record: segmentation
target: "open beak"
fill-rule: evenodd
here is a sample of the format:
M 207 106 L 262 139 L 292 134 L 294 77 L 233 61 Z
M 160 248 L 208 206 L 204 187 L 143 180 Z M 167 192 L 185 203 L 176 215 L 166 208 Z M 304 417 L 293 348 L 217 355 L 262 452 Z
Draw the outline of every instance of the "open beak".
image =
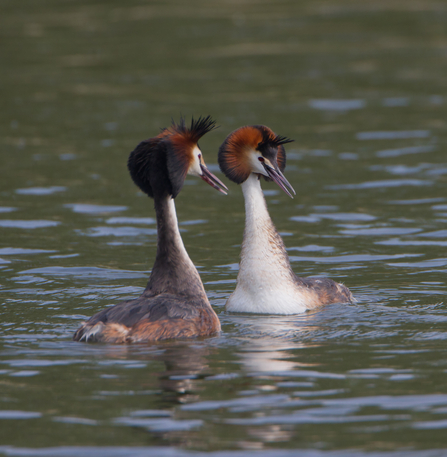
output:
M 270 166 L 263 162 L 264 168 L 270 178 L 288 195 L 293 199 L 293 195 L 296 195 L 296 192 L 280 170 L 277 167 L 276 169 Z
M 206 166 L 202 163 L 200 165 L 202 173 L 200 176 L 203 180 L 211 186 L 218 190 L 220 192 L 226 195 L 227 195 L 227 191 L 228 189 L 215 175 L 210 172 Z

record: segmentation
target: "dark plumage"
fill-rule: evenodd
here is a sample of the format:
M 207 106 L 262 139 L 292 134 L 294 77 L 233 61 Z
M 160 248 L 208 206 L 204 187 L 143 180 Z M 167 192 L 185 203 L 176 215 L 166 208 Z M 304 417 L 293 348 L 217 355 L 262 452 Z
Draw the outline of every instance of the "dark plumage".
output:
M 146 194 L 154 199 L 154 192 L 163 193 L 168 192 L 174 199 L 180 191 L 192 160 L 191 152 L 193 147 L 198 144 L 199 139 L 204 135 L 216 127 L 215 122 L 211 117 L 207 116 L 196 120 L 192 119 L 190 127 L 186 127 L 183 117 L 178 125 L 174 123 L 168 128 L 163 128 L 157 136 L 140 142 L 136 148 L 131 153 L 128 160 L 128 168 L 131 176 L 136 185 Z
M 146 289 L 140 297 L 103 310 L 93 316 L 78 329 L 72 339 L 79 341 L 95 341 L 119 343 L 146 342 L 177 338 L 187 338 L 210 335 L 220 331 L 220 323 L 208 300 L 199 275 L 184 247 L 178 228 L 174 199 L 181 189 L 187 173 L 200 177 L 213 187 L 224 193 L 226 188 L 205 166 L 202 155 L 197 143 L 202 136 L 214 128 L 215 122 L 209 117 L 191 121 L 190 128 L 186 127 L 184 120 L 163 130 L 155 137 L 141 142 L 129 156 L 128 167 L 132 178 L 140 189 L 154 199 L 158 234 L 156 259 Z

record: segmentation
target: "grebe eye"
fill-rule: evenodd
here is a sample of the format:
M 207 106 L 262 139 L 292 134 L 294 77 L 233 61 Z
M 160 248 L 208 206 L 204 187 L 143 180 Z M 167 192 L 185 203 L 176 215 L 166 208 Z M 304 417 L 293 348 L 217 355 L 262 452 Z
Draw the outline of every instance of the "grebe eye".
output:
M 264 162 L 264 158 L 262 157 L 258 157 L 258 159 L 260 162 Z
M 201 159 L 201 155 L 199 152 L 198 157 L 199 161 Z

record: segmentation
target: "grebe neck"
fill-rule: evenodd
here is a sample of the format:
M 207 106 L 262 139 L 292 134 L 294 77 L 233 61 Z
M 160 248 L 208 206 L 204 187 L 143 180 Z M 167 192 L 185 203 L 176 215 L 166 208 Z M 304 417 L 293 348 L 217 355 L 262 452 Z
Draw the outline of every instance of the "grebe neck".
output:
M 157 294 L 165 292 L 181 295 L 206 295 L 199 275 L 185 248 L 179 231 L 174 199 L 169 195 L 162 195 L 164 196 L 155 197 L 154 201 L 157 223 L 157 251 L 156 258 L 146 290 L 151 294 Z
M 259 177 L 252 173 L 246 181 L 241 185 L 244 197 L 246 220 L 245 231 L 249 230 L 250 231 L 254 230 L 258 227 L 257 223 L 262 221 L 264 224 L 273 225 L 269 214 L 264 196 L 261 187 Z
M 246 220 L 236 289 L 227 301 L 226 307 L 227 311 L 279 314 L 290 314 L 305 311 L 304 305 L 305 301 L 296 288 L 295 279 L 283 241 L 276 229 L 270 217 L 258 177 L 252 173 L 249 178 L 242 184 L 242 188 L 245 200 Z
M 272 221 L 268 211 L 266 202 L 261 187 L 259 177 L 252 173 L 246 181 L 241 185 L 245 202 L 245 211 L 246 215 L 243 244 L 241 254 L 241 270 L 244 265 L 244 260 L 250 259 L 254 260 L 257 258 L 263 262 L 271 263 L 271 267 L 283 269 L 291 270 L 289 259 L 282 239 Z

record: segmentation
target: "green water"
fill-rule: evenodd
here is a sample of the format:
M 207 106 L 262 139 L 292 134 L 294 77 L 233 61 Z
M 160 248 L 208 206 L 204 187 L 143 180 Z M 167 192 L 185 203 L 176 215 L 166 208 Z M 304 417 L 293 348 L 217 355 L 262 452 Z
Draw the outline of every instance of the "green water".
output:
M 447 262 L 446 131 L 447 107 L 447 5 L 443 2 L 428 0 L 303 1 L 191 2 L 2 0 L 0 7 L 0 78 L 1 86 L 0 138 L 0 454 L 7 456 L 191 456 L 195 455 L 340 457 L 351 456 L 447 456 L 447 312 L 445 303 Z M 208 339 L 152 345 L 121 346 L 76 344 L 70 340 L 80 322 L 106 306 L 140 294 L 144 287 L 156 252 L 153 203 L 133 186 L 125 165 L 129 153 L 141 140 L 156 134 L 173 119 L 210 114 L 221 126 L 200 141 L 209 168 L 224 180 L 217 167 L 217 149 L 228 133 L 244 124 L 266 124 L 279 134 L 296 139 L 288 148 L 286 175 L 298 194 L 293 201 L 271 183 L 263 183 L 270 213 L 287 246 L 294 270 L 301 275 L 324 275 L 348 285 L 359 301 L 354 305 L 331 305 L 319 311 L 295 316 L 252 316 L 225 313 L 225 300 L 234 289 L 244 221 L 243 197 L 239 187 L 225 180 L 231 192 L 225 197 L 195 178 L 188 179 L 176 203 L 184 244 L 201 274 L 208 296 L 222 323 L 222 334 Z

